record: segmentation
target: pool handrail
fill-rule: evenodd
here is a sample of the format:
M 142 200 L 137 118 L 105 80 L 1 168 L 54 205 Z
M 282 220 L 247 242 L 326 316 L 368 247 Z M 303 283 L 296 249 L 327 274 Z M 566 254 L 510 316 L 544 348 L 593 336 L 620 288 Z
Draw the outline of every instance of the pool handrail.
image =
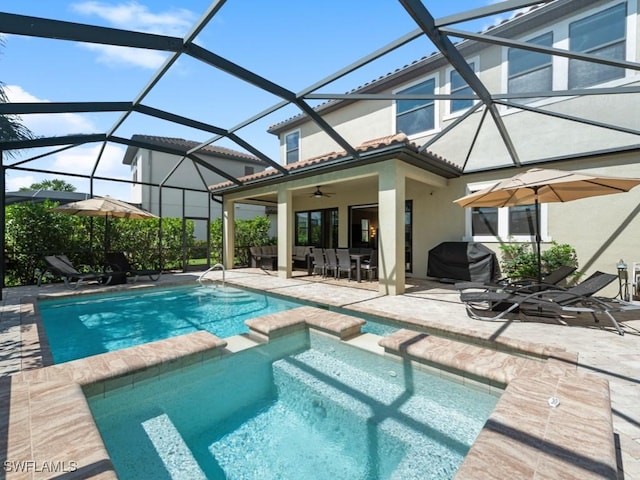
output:
M 208 273 L 218 269 L 222 269 L 222 283 L 223 289 L 225 286 L 225 269 L 223 264 L 217 263 L 205 271 L 200 275 L 198 279 L 198 283 L 202 286 L 202 280 Z

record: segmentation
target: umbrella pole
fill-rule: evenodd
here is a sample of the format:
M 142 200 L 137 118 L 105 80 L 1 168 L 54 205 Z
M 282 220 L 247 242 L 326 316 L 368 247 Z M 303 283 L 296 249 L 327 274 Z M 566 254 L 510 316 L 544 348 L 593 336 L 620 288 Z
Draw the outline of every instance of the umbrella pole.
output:
M 541 266 L 541 239 L 540 230 L 541 226 L 540 213 L 540 208 L 538 196 L 538 187 L 534 187 L 535 208 L 536 226 L 536 235 L 535 235 L 537 250 L 537 279 L 539 285 L 542 281 Z
M 105 221 L 104 248 L 103 263 L 106 261 L 107 253 L 109 249 L 108 245 L 109 237 L 109 232 L 108 234 L 109 226 L 109 217 L 108 212 L 105 216 Z

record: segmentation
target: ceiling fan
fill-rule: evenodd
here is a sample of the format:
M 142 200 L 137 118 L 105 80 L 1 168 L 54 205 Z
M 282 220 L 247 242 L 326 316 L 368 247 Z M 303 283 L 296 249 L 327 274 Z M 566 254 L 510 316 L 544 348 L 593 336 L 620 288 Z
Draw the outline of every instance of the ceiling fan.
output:
M 315 192 L 309 195 L 311 196 L 309 197 L 318 198 L 329 197 L 335 194 L 333 193 L 325 192 L 321 191 L 320 186 L 317 186 Z

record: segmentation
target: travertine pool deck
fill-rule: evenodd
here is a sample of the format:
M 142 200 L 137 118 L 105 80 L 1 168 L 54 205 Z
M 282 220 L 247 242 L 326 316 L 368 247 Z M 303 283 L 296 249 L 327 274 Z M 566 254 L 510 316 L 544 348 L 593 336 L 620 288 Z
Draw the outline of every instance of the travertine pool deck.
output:
M 460 470 L 457 478 L 506 478 L 503 472 L 511 472 L 510 478 L 615 478 L 617 464 L 619 478 L 640 480 L 640 374 L 640 321 L 633 318 L 621 319 L 626 335 L 620 338 L 603 322 L 606 329 L 595 328 L 587 322 L 572 326 L 524 321 L 485 323 L 469 320 L 454 291 L 429 282 L 409 286 L 407 294 L 396 297 L 381 296 L 366 282 L 331 282 L 306 278 L 282 279 L 262 270 L 249 269 L 226 272 L 226 280 L 239 285 L 339 307 L 410 321 L 412 325 L 377 344 L 378 336 L 364 335 L 349 340 L 357 345 L 394 355 L 400 352 L 418 364 L 496 388 L 507 387 L 497 407 Z M 70 293 L 56 285 L 40 289 L 25 287 L 4 290 L 0 326 L 0 370 L 5 376 L 0 378 L 1 436 L 5 444 L 3 461 L 40 460 L 25 472 L 6 472 L 8 478 L 115 478 L 84 398 L 84 394 L 99 394 L 125 382 L 135 382 L 167 368 L 177 368 L 251 344 L 251 339 L 235 338 L 230 344 L 204 332 L 42 369 L 48 360 L 39 345 L 28 297 Z M 254 339 L 261 340 L 307 324 L 348 340 L 357 326 L 336 312 L 302 307 L 296 317 L 285 315 L 262 319 L 252 326 Z M 195 281 L 196 275 L 166 275 L 153 285 Z M 59 472 L 36 471 L 45 460 L 72 471 Z M 556 409 L 546 403 L 552 395 L 561 399 Z M 83 291 L 97 291 L 100 287 L 86 287 Z M 64 422 L 71 428 L 60 428 Z

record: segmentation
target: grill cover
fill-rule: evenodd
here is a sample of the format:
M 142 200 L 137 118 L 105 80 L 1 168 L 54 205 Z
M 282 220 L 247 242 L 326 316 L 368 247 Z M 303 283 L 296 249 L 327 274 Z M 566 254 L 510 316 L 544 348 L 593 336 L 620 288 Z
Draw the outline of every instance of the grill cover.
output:
M 435 278 L 467 281 L 488 282 L 495 280 L 499 277 L 499 266 L 495 253 L 481 243 L 469 242 L 443 242 L 429 251 L 428 257 L 427 276 Z

